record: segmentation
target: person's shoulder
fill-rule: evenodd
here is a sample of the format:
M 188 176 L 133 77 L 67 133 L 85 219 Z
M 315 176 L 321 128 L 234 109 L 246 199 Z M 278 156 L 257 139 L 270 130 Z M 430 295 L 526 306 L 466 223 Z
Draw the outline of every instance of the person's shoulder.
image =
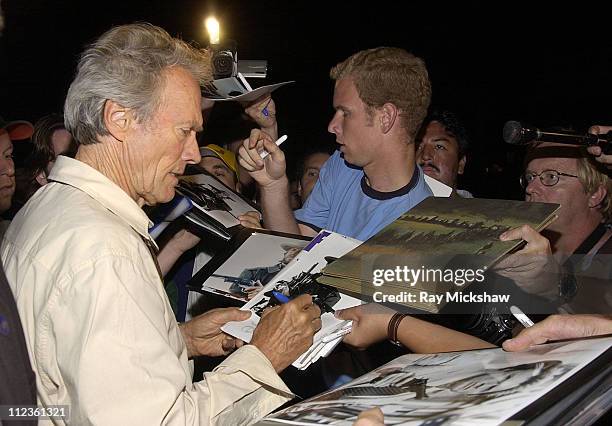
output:
M 15 218 L 6 236 L 23 250 L 30 250 L 46 257 L 59 253 L 65 253 L 80 258 L 102 253 L 102 250 L 119 251 L 119 247 L 132 247 L 141 238 L 125 221 L 88 195 L 76 189 L 68 187 L 60 191 L 49 190 L 40 192 L 25 205 Z

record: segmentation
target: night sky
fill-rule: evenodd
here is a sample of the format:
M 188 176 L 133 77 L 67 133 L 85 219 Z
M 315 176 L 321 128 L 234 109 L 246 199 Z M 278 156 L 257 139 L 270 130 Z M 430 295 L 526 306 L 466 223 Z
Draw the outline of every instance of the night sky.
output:
M 502 143 L 501 130 L 506 120 L 524 120 L 539 127 L 570 125 L 582 133 L 593 123 L 612 123 L 612 39 L 605 12 L 586 2 L 564 6 L 552 2 L 535 8 L 527 2 L 454 2 L 430 2 L 417 6 L 415 1 L 380 2 L 334 1 L 316 2 L 266 1 L 127 0 L 119 2 L 80 1 L 2 0 L 6 21 L 4 35 L 0 41 L 0 115 L 8 119 L 27 119 L 34 121 L 46 113 L 60 111 L 79 54 L 84 46 L 113 25 L 145 20 L 161 26 L 174 35 L 206 45 L 209 41 L 201 23 L 209 13 L 214 13 L 221 23 L 222 38 L 237 41 L 239 59 L 267 59 L 269 78 L 262 80 L 250 79 L 253 86 L 291 80 L 298 81 L 275 92 L 281 130 L 291 138 L 283 146 L 293 160 L 298 150 L 310 144 L 333 143 L 334 137 L 326 133 L 327 121 L 331 118 L 333 85 L 328 75 L 331 66 L 358 50 L 384 45 L 402 47 L 425 59 L 432 80 L 434 105 L 455 111 L 466 123 L 472 142 L 472 155 L 463 185 L 479 196 L 498 196 L 502 186 L 506 196 L 516 196 L 520 192 L 516 181 L 519 150 Z M 210 136 L 215 135 L 237 109 L 236 104 L 214 109 L 210 119 Z M 489 166 L 496 161 L 503 169 L 502 173 Z

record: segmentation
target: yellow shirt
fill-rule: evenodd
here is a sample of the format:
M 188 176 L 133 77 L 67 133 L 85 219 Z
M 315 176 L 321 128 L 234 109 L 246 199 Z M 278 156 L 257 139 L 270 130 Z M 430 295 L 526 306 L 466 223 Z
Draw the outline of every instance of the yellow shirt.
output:
M 82 162 L 61 155 L 55 164 L 48 184 L 36 193 L 15 218 L 6 233 L 0 251 L 2 261 L 21 316 L 33 367 L 36 373 L 39 404 L 65 404 L 70 406 L 72 424 L 133 425 L 183 424 L 192 425 L 224 424 L 237 425 L 251 423 L 291 399 L 292 394 L 275 372 L 269 361 L 256 347 L 248 345 L 236 351 L 211 373 L 205 373 L 202 381 L 192 383 L 192 365 L 187 358 L 187 350 L 166 296 L 154 262 L 143 238 L 149 239 L 147 216 L 127 194 L 102 174 Z

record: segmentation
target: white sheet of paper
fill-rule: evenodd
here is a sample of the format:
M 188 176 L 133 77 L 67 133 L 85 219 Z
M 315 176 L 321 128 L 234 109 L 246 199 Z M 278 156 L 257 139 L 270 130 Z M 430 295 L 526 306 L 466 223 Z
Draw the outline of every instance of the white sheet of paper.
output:
M 292 80 L 264 86 L 250 90 L 242 83 L 238 77 L 231 77 L 212 81 L 215 89 L 211 90 L 204 89 L 203 94 L 204 98 L 217 102 L 230 101 L 234 101 L 251 102 L 267 94 L 271 93 L 275 90 L 287 84 L 296 82 Z
M 250 310 L 257 305 L 268 300 L 264 293 L 271 291 L 282 280 L 287 281 L 316 265 L 310 273 L 317 273 L 326 265 L 325 256 L 339 257 L 347 253 L 362 243 L 361 241 L 328 231 L 322 230 L 311 242 L 250 301 L 243 306 L 241 310 Z M 322 329 L 314 335 L 313 344 L 296 362 L 294 366 L 304 369 L 319 357 L 322 349 L 333 350 L 332 344 L 339 344 L 338 339 L 332 342 L 322 343 L 323 336 L 331 334 L 346 326 L 350 321 L 339 320 L 331 313 L 322 313 Z M 222 327 L 223 331 L 246 342 L 250 342 L 253 332 L 259 321 L 260 317 L 253 312 L 249 320 L 238 322 L 230 322 Z M 341 299 L 333 306 L 335 310 L 344 309 L 362 304 L 361 300 L 340 293 Z

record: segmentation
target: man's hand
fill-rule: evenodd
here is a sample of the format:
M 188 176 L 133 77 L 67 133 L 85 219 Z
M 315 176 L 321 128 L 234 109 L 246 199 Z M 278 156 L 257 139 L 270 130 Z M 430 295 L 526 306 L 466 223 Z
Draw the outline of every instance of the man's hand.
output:
M 277 372 L 281 372 L 306 351 L 312 345 L 314 334 L 321 328 L 320 309 L 312 303 L 312 295 L 304 294 L 283 305 L 271 308 L 264 313 L 258 325 L 254 331 L 251 343 L 259 349 L 269 360 Z
M 587 147 L 589 153 L 595 156 L 595 160 L 602 163 L 607 165 L 608 168 L 612 168 L 612 154 L 603 154 L 601 147 L 597 146 Z M 602 134 L 606 134 L 612 130 L 612 126 L 606 126 L 594 125 L 589 128 L 589 133 L 598 135 Z
M 357 421 L 352 426 L 384 426 L 384 415 L 380 408 L 375 407 L 368 410 L 362 411 L 358 416 Z
M 214 357 L 228 354 L 238 347 L 242 345 L 241 341 L 230 336 L 222 332 L 220 328 L 229 321 L 242 321 L 248 319 L 252 313 L 248 311 L 242 311 L 237 308 L 222 308 L 220 309 L 214 309 L 196 317 L 189 321 L 180 325 L 180 329 L 187 347 L 189 357 L 205 355 Z
M 344 320 L 353 320 L 351 333 L 345 336 L 343 342 L 349 345 L 361 349 L 365 349 L 373 344 L 387 339 L 387 329 L 389 322 L 395 311 L 378 304 L 367 304 L 341 310 L 335 312 L 336 318 Z
M 522 351 L 530 348 L 531 346 L 541 344 L 551 340 L 555 340 L 585 337 L 607 334 L 612 333 L 612 317 L 600 315 L 551 315 L 543 321 L 521 331 L 515 338 L 507 340 L 503 343 L 503 348 L 508 351 Z
M 558 285 L 561 268 L 552 255 L 549 241 L 531 227 L 526 225 L 508 230 L 499 236 L 501 241 L 508 241 L 522 239 L 528 242 L 522 249 L 504 258 L 492 268 L 497 274 L 510 278 L 521 288 L 530 293 L 550 298 L 558 297 Z
M 244 140 L 243 144 L 239 149 L 239 163 L 253 178 L 260 186 L 264 187 L 273 186 L 284 180 L 287 186 L 285 173 L 286 165 L 285 156 L 283 152 L 274 142 L 270 135 L 258 129 L 253 129 L 249 138 Z M 270 154 L 264 159 L 261 158 L 261 152 L 265 149 Z
M 255 211 L 249 211 L 237 217 L 241 225 L 248 228 L 263 229 L 261 225 L 261 216 L 259 212 Z
M 274 101 L 270 95 L 266 95 L 260 98 L 259 98 L 245 108 L 245 112 L 262 130 L 268 134 L 275 140 L 278 138 L 278 132 L 276 116 L 276 107 Z

